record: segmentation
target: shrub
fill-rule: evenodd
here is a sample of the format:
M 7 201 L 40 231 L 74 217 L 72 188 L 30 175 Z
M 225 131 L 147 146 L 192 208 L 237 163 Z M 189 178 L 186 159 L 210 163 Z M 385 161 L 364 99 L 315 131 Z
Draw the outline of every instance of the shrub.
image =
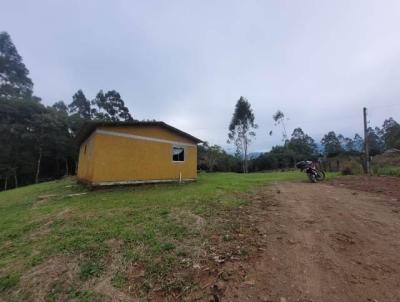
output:
M 374 167 L 374 173 L 377 175 L 397 176 L 400 176 L 400 167 L 391 166 L 388 166 L 384 167 Z
M 342 169 L 341 174 L 344 175 L 353 175 L 353 172 L 351 167 L 346 167 Z

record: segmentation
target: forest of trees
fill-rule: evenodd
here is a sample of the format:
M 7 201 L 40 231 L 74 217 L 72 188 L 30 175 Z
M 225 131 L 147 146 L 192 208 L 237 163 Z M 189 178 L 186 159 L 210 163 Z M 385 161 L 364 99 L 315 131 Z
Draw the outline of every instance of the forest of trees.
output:
M 85 121 L 93 120 L 116 121 L 129 121 L 134 120 L 119 93 L 113 90 L 107 92 L 99 91 L 93 100 L 88 100 L 82 90 L 77 91 L 68 105 L 61 101 L 56 102 L 51 106 L 46 106 L 41 103 L 41 99 L 33 94 L 33 83 L 29 76 L 29 72 L 22 60 L 8 33 L 1 31 L 0 36 L 0 171 L 0 187 L 6 189 L 50 179 L 58 178 L 62 176 L 75 173 L 77 162 L 77 153 L 78 149 L 74 141 L 75 135 Z
M 291 136 L 286 138 L 282 144 L 274 146 L 269 152 L 262 153 L 253 158 L 248 158 L 248 172 L 293 168 L 296 162 L 303 160 L 320 160 L 324 158 L 331 158 L 341 155 L 350 155 L 360 158 L 363 154 L 364 140 L 359 134 L 355 134 L 353 138 L 346 137 L 331 131 L 325 134 L 318 145 L 313 138 L 308 135 L 300 127 L 293 130 Z M 229 154 L 221 147 L 217 145 L 211 145 L 205 143 L 199 147 L 199 168 L 208 171 L 217 171 L 244 172 L 242 165 L 243 159 L 243 154 L 238 153 L 234 154 Z M 368 128 L 368 140 L 370 148 L 370 155 L 373 156 L 383 153 L 387 149 L 395 148 L 400 149 L 400 124 L 391 118 L 387 118 L 384 122 L 382 127 Z
M 279 110 L 272 116 L 275 126 L 282 126 L 282 144 L 272 147 L 271 151 L 260 154 L 252 158 L 246 153 L 252 138 L 256 135 L 251 129 L 257 128 L 254 114 L 247 99 L 241 97 L 237 103 L 229 129 L 228 138 L 236 144 L 236 154 L 229 154 L 218 145 L 211 145 L 206 142 L 198 148 L 199 164 L 199 169 L 210 171 L 249 172 L 293 168 L 296 162 L 303 160 L 319 160 L 332 158 L 341 155 L 350 155 L 360 159 L 361 164 L 364 148 L 364 140 L 359 134 L 355 134 L 353 139 L 331 131 L 323 136 L 319 145 L 299 127 L 294 129 L 290 137 L 288 136 L 284 113 Z M 383 123 L 382 127 L 368 128 L 367 133 L 370 155 L 374 156 L 382 153 L 388 149 L 395 148 L 400 149 L 400 124 L 392 118 L 388 118 Z
M 120 94 L 114 90 L 105 92 L 100 90 L 93 99 L 88 99 L 82 90 L 78 90 L 72 97 L 70 102 L 57 101 L 51 106 L 45 106 L 33 92 L 33 84 L 28 71 L 22 60 L 8 33 L 0 32 L 0 188 L 5 190 L 32 183 L 53 179 L 76 173 L 78 149 L 74 141 L 75 136 L 84 122 L 92 120 L 113 121 L 132 121 L 133 119 Z M 271 150 L 256 157 L 251 157 L 248 151 L 257 127 L 254 113 L 248 100 L 241 96 L 235 107 L 231 122 L 228 128 L 228 142 L 236 146 L 236 154 L 228 154 L 222 147 L 205 143 L 198 148 L 198 168 L 209 172 L 218 171 L 250 172 L 293 167 L 295 162 L 305 159 L 316 159 L 322 156 L 331 157 L 341 154 L 361 155 L 364 142 L 361 136 L 356 134 L 352 139 L 331 131 L 324 136 L 319 145 L 300 128 L 295 128 L 289 138 L 285 121 L 285 115 L 280 111 L 273 115 L 274 125 L 283 127 L 283 144 L 274 146 Z M 393 118 L 386 119 L 381 128 L 368 128 L 368 140 L 372 157 L 390 148 L 400 148 L 400 126 Z

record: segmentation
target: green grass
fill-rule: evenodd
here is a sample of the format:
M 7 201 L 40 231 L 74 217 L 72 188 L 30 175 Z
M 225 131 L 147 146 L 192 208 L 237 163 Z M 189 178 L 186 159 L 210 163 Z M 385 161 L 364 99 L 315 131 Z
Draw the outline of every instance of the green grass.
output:
M 198 182 L 186 184 L 154 185 L 131 187 L 117 187 L 91 191 L 78 184 L 72 179 L 68 179 L 33 185 L 0 193 L 0 294 L 18 286 L 18 278 L 33 267 L 42 263 L 54 255 L 66 255 L 79 259 L 79 279 L 84 281 L 101 276 L 107 268 L 110 256 L 116 248 L 125 262 L 141 262 L 146 268 L 146 275 L 162 277 L 176 264 L 180 255 L 186 252 L 179 248 L 179 243 L 196 235 L 196 230 L 176 219 L 176 211 L 189 211 L 206 219 L 218 214 L 220 210 L 241 205 L 243 201 L 239 200 L 235 192 L 249 191 L 261 185 L 282 181 L 306 180 L 306 175 L 298 172 L 279 172 L 277 173 L 259 173 L 243 174 L 227 173 L 199 174 Z M 112 280 L 117 287 L 125 284 L 124 273 L 120 272 Z M 118 243 L 117 248 L 110 243 L 110 239 Z M 82 292 L 77 290 L 72 293 L 77 295 Z M 86 193 L 81 195 L 69 196 L 76 193 Z
M 117 288 L 123 288 L 128 283 L 128 279 L 125 274 L 126 273 L 121 272 L 117 272 L 114 276 L 111 281 L 113 286 Z
M 396 166 L 376 166 L 372 168 L 374 173 L 375 174 L 379 176 L 381 175 L 394 176 L 400 176 L 400 167 Z
M 7 289 L 12 287 L 16 285 L 18 282 L 19 277 L 16 275 L 5 275 L 4 277 L 0 277 L 0 292 L 7 290 Z

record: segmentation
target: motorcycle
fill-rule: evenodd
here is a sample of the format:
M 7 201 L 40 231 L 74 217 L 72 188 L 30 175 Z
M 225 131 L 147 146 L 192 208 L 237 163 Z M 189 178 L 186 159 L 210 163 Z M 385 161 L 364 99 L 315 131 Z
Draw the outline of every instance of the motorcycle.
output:
M 325 172 L 319 169 L 318 168 L 314 162 L 310 161 L 301 161 L 297 163 L 296 162 L 296 167 L 302 171 L 303 172 L 304 170 L 307 174 L 311 182 L 315 183 L 319 181 L 323 181 L 325 178 Z

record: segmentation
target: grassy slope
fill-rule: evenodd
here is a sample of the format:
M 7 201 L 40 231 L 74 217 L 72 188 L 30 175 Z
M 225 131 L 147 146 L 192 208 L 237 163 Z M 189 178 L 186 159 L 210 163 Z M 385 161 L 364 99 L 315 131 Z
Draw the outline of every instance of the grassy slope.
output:
M 286 173 L 255 173 L 246 175 L 230 173 L 200 174 L 197 182 L 183 185 L 156 185 L 136 187 L 122 187 L 90 191 L 69 179 L 29 186 L 0 193 L 0 294 L 18 288 L 19 278 L 30 269 L 54 255 L 81 255 L 79 276 L 82 281 L 101 275 L 107 265 L 106 260 L 109 250 L 108 240 L 115 239 L 122 242 L 121 253 L 126 261 L 138 261 L 144 264 L 148 274 L 163 275 L 174 263 L 175 259 L 181 252 L 178 243 L 193 236 L 195 231 L 174 218 L 175 209 L 184 210 L 206 218 L 217 214 L 220 209 L 238 206 L 242 202 L 232 193 L 247 191 L 261 185 L 279 181 L 305 179 L 305 175 L 295 172 Z M 124 277 L 118 275 L 114 278 L 116 286 L 124 281 Z M 87 193 L 82 195 L 67 196 L 76 193 Z M 160 261 L 153 261 L 162 257 Z

